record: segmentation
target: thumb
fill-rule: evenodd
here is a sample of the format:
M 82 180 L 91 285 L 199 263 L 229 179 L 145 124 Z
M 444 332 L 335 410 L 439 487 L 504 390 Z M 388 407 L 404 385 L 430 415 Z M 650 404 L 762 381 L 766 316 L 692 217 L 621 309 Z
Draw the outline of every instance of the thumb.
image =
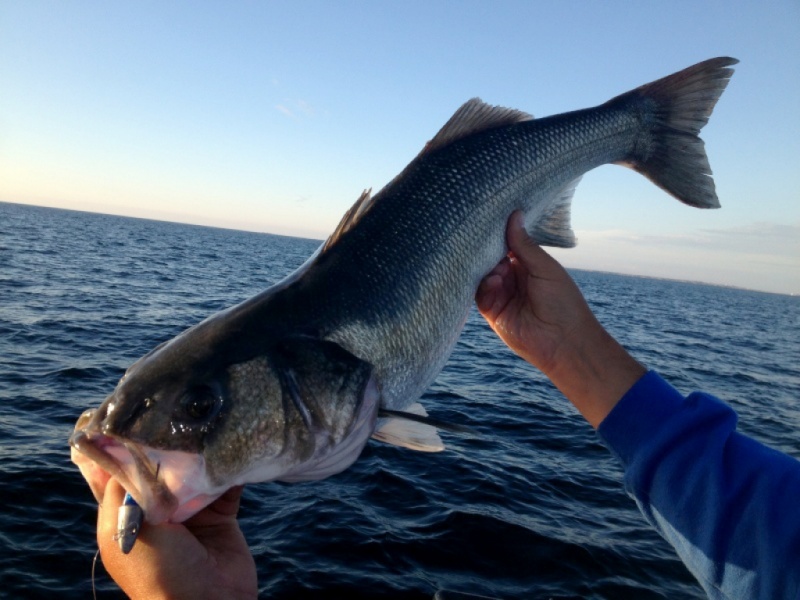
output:
M 221 516 L 226 517 L 235 517 L 239 510 L 241 497 L 244 489 L 243 484 L 229 489 L 208 507 Z
M 530 237 L 524 227 L 524 214 L 520 211 L 515 211 L 509 219 L 506 234 L 507 244 L 510 251 L 526 270 L 530 274 L 546 272 L 551 269 L 555 260 Z

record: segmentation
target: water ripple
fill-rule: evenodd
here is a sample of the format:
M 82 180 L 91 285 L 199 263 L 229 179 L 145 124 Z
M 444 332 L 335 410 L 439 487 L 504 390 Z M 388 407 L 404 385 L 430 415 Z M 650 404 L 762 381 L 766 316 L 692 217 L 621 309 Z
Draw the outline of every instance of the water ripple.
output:
M 271 598 L 430 598 L 440 588 L 503 598 L 703 598 L 701 591 L 669 546 L 649 528 L 622 489 L 620 468 L 584 421 L 543 376 L 500 344 L 474 310 L 453 357 L 423 400 L 431 415 L 476 429 L 473 437 L 442 433 L 448 449 L 432 456 L 371 442 L 352 469 L 319 483 L 249 485 L 242 498 L 241 523 L 257 561 L 262 594 Z M 0 437 L 0 479 L 4 508 L 0 517 L 0 589 L 10 597 L 90 598 L 89 574 L 94 553 L 95 501 L 70 460 L 66 440 L 79 413 L 104 399 L 130 364 L 149 349 L 210 314 L 255 294 L 299 266 L 319 243 L 314 241 L 0 203 Z M 740 412 L 742 431 L 800 457 L 798 397 L 800 390 L 800 298 L 596 273 L 573 273 L 601 321 L 644 362 L 657 369 L 685 393 L 702 388 L 725 398 Z M 102 597 L 119 597 L 114 584 L 101 574 L 97 584 Z

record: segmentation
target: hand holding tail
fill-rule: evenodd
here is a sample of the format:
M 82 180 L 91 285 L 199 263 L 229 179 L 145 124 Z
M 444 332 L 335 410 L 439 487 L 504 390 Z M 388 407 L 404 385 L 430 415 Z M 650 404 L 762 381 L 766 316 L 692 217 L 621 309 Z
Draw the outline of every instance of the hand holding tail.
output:
M 509 220 L 507 231 L 509 256 L 484 278 L 476 294 L 478 309 L 494 330 L 512 350 L 547 375 L 593 426 L 597 427 L 621 397 L 646 371 L 605 330 L 595 318 L 577 286 L 564 268 L 533 241 L 524 230 L 522 214 L 517 211 Z

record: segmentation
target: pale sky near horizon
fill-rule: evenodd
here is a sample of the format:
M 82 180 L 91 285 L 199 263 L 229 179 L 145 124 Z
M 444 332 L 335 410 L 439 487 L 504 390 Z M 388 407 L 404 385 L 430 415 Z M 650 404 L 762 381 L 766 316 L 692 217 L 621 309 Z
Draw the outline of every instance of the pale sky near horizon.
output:
M 663 3 L 470 1 L 336 2 L 57 2 L 0 0 L 0 200 L 320 238 L 324 238 L 366 186 L 377 190 L 402 169 L 461 103 L 474 96 L 543 116 L 598 104 L 627 90 L 710 57 L 728 55 L 741 61 L 703 134 L 723 209 L 703 211 L 684 206 L 634 172 L 609 165 L 583 177 L 571 210 L 579 247 L 554 253 L 565 266 L 714 283 L 782 293 L 800 294 L 800 5 L 796 0 L 761 3 L 708 1 Z

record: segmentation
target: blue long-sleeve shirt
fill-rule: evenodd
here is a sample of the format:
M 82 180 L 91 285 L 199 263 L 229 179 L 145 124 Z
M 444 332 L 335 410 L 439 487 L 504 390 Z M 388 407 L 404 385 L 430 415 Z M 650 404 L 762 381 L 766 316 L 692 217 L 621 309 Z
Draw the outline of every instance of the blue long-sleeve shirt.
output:
M 800 599 L 800 461 L 736 432 L 737 414 L 721 401 L 705 393 L 694 393 L 685 398 L 651 370 L 629 390 L 598 428 L 600 436 L 621 461 L 625 469 L 625 485 L 645 517 L 669 542 L 712 599 Z

